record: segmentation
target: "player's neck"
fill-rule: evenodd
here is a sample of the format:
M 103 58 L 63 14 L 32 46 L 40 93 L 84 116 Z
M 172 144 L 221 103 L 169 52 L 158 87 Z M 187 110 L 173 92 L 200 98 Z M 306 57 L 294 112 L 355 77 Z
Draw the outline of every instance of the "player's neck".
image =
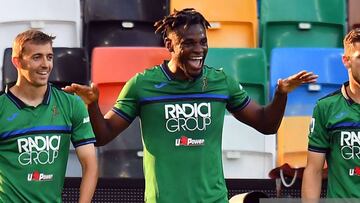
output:
M 344 88 L 346 88 L 346 92 L 349 97 L 355 102 L 359 104 L 360 104 L 360 84 L 355 81 L 350 80 L 349 83 L 349 85 Z
M 23 83 L 18 82 L 8 90 L 12 91 L 10 92 L 13 94 L 22 101 L 26 104 L 30 106 L 35 106 L 35 107 L 42 103 L 43 99 L 47 89 L 47 85 L 41 86 L 35 86 L 27 84 L 23 84 Z
M 178 80 L 193 80 L 193 78 L 185 73 L 180 67 L 180 66 L 176 64 L 177 63 L 172 60 L 170 60 L 168 64 L 169 71 L 172 73 L 173 73 L 174 77 Z

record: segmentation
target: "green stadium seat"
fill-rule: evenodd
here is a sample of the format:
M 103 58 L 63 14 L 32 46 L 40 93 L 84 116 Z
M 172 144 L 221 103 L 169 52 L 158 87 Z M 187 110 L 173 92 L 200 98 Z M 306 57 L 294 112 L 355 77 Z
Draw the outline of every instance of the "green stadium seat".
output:
M 264 50 L 260 48 L 209 48 L 206 60 L 206 64 L 213 67 L 218 68 L 223 68 L 225 72 L 229 75 L 233 76 L 235 80 L 239 81 L 244 88 L 252 99 L 263 105 L 267 104 L 268 100 L 268 75 L 266 59 Z
M 260 17 L 262 36 L 262 47 L 265 49 L 268 59 L 270 59 L 271 50 L 276 47 L 342 47 L 342 42 L 346 29 L 346 4 L 344 0 L 290 0 L 261 0 L 261 13 Z

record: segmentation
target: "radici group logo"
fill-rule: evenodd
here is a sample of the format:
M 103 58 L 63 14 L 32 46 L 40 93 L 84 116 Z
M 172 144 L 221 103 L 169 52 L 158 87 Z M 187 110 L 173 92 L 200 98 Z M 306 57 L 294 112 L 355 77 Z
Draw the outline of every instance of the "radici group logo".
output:
M 181 104 L 168 104 L 164 106 L 165 110 L 166 128 L 168 132 L 193 131 L 205 131 L 211 123 L 211 103 L 195 103 L 191 104 L 187 103 Z
M 19 156 L 18 157 L 18 162 L 23 166 L 35 164 L 36 165 L 38 164 L 43 165 L 48 164 L 52 164 L 58 156 L 60 145 L 61 140 L 61 136 L 57 135 L 50 136 L 37 136 L 25 138 L 20 138 L 17 140 Z

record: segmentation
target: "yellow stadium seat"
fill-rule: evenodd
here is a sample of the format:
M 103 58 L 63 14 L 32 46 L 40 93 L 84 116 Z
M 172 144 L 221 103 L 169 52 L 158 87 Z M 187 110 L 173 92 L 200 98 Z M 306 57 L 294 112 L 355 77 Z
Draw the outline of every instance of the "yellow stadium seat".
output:
M 296 169 L 301 168 L 306 166 L 306 162 L 308 141 L 309 125 L 311 120 L 311 116 L 292 116 L 290 117 L 284 117 L 283 119 L 277 135 L 278 140 L 277 143 L 278 147 L 277 154 L 277 166 L 281 166 L 286 163 L 290 165 L 291 167 Z
M 184 8 L 194 8 L 198 11 L 203 14 L 206 19 L 211 23 L 211 27 L 208 31 L 208 37 L 209 47 L 228 48 L 226 47 L 249 48 L 253 48 L 257 47 L 258 41 L 258 32 L 257 9 L 257 5 L 256 0 L 228 0 L 224 2 L 223 1 L 203 0 L 171 0 L 170 5 L 171 11 L 175 9 L 180 10 Z
M 277 159 L 276 163 L 277 167 L 269 172 L 269 177 L 276 179 L 281 179 L 282 184 L 287 187 L 292 186 L 296 179 L 302 179 L 303 171 L 307 163 L 308 142 L 308 138 L 309 128 L 311 120 L 311 116 L 285 116 L 283 119 L 277 134 Z M 285 180 L 285 177 L 289 177 L 293 179 L 288 184 Z M 326 178 L 326 170 L 327 166 L 325 164 L 324 169 L 323 177 Z

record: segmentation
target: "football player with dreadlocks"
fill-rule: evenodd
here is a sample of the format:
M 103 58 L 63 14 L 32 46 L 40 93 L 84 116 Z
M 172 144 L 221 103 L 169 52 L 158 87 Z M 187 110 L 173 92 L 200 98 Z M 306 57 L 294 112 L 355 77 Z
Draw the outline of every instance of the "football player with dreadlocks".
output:
M 227 191 L 223 174 L 221 148 L 222 132 L 225 110 L 229 111 L 240 121 L 245 123 L 266 134 L 272 134 L 276 132 L 280 124 L 284 111 L 288 93 L 301 84 L 316 81 L 317 75 L 304 71 L 279 81 L 273 102 L 265 107 L 261 107 L 249 98 L 247 94 L 232 77 L 228 76 L 220 69 L 215 69 L 204 64 L 208 48 L 206 30 L 210 25 L 206 19 L 200 13 L 193 9 L 183 9 L 174 13 L 155 23 L 156 33 L 162 33 L 165 45 L 171 54 L 171 60 L 146 70 L 129 80 L 122 90 L 112 110 L 103 117 L 98 106 L 98 90 L 95 85 L 90 87 L 74 84 L 66 88 L 67 91 L 74 92 L 81 96 L 88 105 L 88 109 L 96 136 L 97 145 L 104 145 L 113 139 L 128 126 L 138 116 L 140 117 L 144 151 L 144 169 L 146 186 L 145 191 L 145 202 L 150 203 L 195 203 L 202 202 L 211 203 L 215 202 L 219 203 L 228 202 Z

